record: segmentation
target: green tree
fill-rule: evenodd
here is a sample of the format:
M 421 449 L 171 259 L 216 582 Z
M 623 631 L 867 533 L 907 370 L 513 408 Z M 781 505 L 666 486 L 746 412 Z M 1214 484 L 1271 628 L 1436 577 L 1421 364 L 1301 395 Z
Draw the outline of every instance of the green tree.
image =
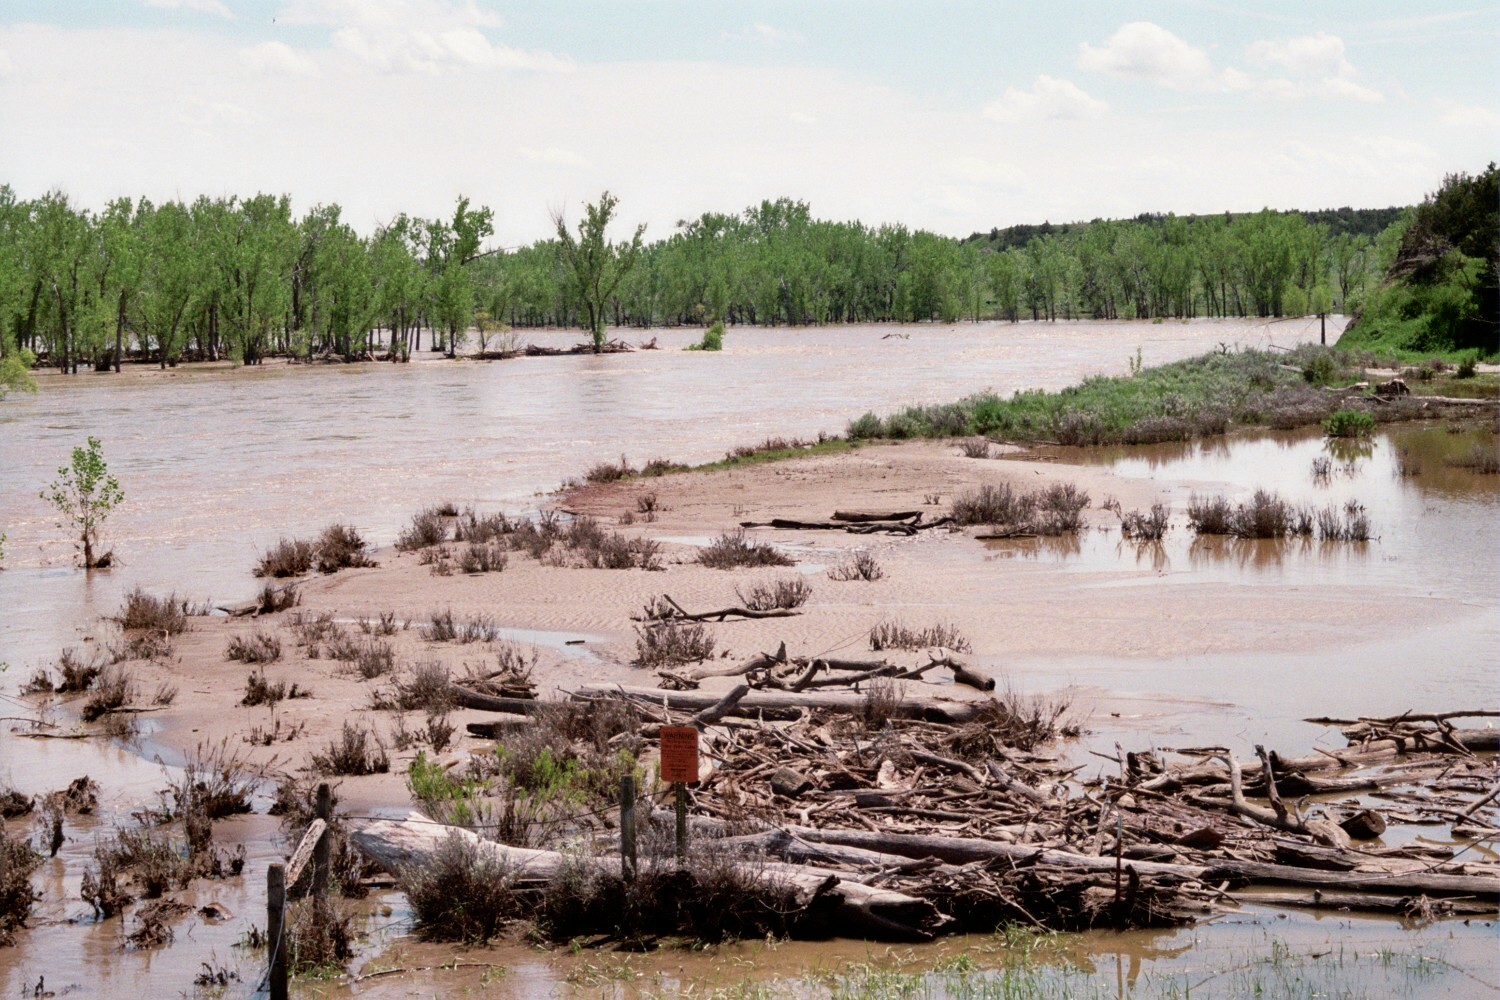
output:
M 96 557 L 94 551 L 102 524 L 114 508 L 124 501 L 123 492 L 117 480 L 109 473 L 103 457 L 101 442 L 90 435 L 86 447 L 75 447 L 72 451 L 70 466 L 59 467 L 57 478 L 39 496 L 56 509 L 79 534 L 86 569 L 109 565 L 111 552 Z
M 613 218 L 618 200 L 606 190 L 595 204 L 585 206 L 585 217 L 579 222 L 577 239 L 571 233 L 561 212 L 553 214 L 560 255 L 570 288 L 583 305 L 595 353 L 601 352 L 605 344 L 606 306 L 623 279 L 635 265 L 641 254 L 645 225 L 638 225 L 629 243 L 608 243 L 606 231 Z

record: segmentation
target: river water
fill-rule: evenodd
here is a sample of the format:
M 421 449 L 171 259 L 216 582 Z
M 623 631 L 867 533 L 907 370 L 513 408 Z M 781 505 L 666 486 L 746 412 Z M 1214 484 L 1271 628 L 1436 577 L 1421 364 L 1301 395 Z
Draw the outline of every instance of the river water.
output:
M 731 331 L 722 354 L 684 353 L 693 331 L 648 331 L 664 349 L 622 355 L 527 358 L 498 363 L 448 362 L 432 356 L 407 366 L 367 365 L 310 368 L 271 364 L 256 370 L 186 370 L 42 378 L 41 392 L 0 402 L 0 530 L 8 535 L 0 589 L 0 691 L 10 716 L 25 714 L 14 695 L 31 671 L 92 632 L 132 586 L 224 601 L 249 596 L 254 555 L 281 535 L 305 535 L 337 519 L 354 525 L 377 543 L 388 543 L 411 510 L 440 499 L 517 512 L 539 504 L 541 496 L 594 462 L 627 456 L 635 465 L 655 456 L 696 463 L 768 436 L 836 433 L 861 412 L 950 399 L 984 389 L 1058 388 L 1095 373 L 1122 374 L 1139 349 L 1145 365 L 1158 364 L 1225 345 L 1288 346 L 1317 337 L 1317 323 L 1204 322 L 1155 324 L 1083 323 Z M 1394 570 L 1383 556 L 1312 559 L 1271 549 L 1226 560 L 1174 540 L 1164 556 L 1182 571 L 1264 574 L 1299 559 L 1316 573 L 1372 574 L 1377 585 L 1431 586 L 1476 608 L 1464 626 L 1464 666 L 1455 685 L 1470 694 L 1495 661 L 1473 651 L 1495 635 L 1481 613 L 1494 607 L 1494 491 L 1464 483 L 1445 494 L 1392 483 L 1387 446 L 1363 461 L 1364 485 L 1404 508 L 1403 517 L 1458 545 L 1427 546 L 1424 535 L 1396 546 L 1403 564 Z M 8 997 L 33 986 L 38 975 L 92 993 L 106 983 L 116 995 L 182 992 L 203 960 L 253 969 L 254 958 L 230 959 L 250 916 L 215 927 L 201 921 L 164 954 L 123 952 L 116 932 L 93 931 L 76 885 L 93 843 L 77 833 L 37 879 L 46 892 L 36 929 L 0 956 L 0 987 Z M 89 772 L 107 788 L 96 832 L 124 819 L 160 785 L 161 767 L 129 749 L 104 743 L 21 740 L 6 723 L 0 733 L 0 781 L 39 794 Z M 127 498 L 105 530 L 120 565 L 87 576 L 74 568 L 72 546 L 36 494 L 88 435 L 97 435 Z M 1168 474 L 1234 484 L 1240 465 L 1226 452 L 1193 448 L 1092 455 L 1130 475 Z M 276 851 L 264 816 L 228 822 L 219 839 L 250 846 L 246 883 L 255 886 Z M 1083 565 L 1122 554 L 1089 547 L 1118 544 L 1089 535 L 1078 551 L 1016 554 Z M 1269 693 L 1250 687 L 1227 694 L 1249 712 L 1267 698 L 1282 712 L 1290 687 Z M 1317 441 L 1287 437 L 1299 491 Z M 1110 683 L 1102 664 L 1073 663 L 1062 672 L 1074 683 Z M 1169 690 L 1191 671 L 1185 663 L 1151 675 L 1146 687 Z M 257 896 L 223 886 L 232 908 L 252 908 Z M 558 347 L 574 342 L 571 334 L 532 337 Z M 1336 478 L 1323 493 L 1340 498 L 1348 483 Z M 1455 510 L 1462 525 L 1444 528 Z

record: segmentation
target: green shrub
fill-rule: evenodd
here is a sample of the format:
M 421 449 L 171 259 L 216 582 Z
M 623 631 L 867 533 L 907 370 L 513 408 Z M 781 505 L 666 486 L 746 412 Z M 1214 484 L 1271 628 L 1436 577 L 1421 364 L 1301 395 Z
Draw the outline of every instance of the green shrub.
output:
M 1466 379 L 1475 377 L 1478 360 L 1478 353 L 1474 351 L 1465 353 L 1458 362 L 1454 377 L 1460 379 Z
M 723 337 L 725 330 L 722 321 L 716 321 L 705 330 L 700 342 L 689 346 L 684 349 L 692 351 L 722 351 Z
M 1333 413 L 1323 424 L 1326 436 L 1337 438 L 1359 437 L 1371 435 L 1375 427 L 1375 419 L 1368 413 L 1357 410 L 1340 410 Z

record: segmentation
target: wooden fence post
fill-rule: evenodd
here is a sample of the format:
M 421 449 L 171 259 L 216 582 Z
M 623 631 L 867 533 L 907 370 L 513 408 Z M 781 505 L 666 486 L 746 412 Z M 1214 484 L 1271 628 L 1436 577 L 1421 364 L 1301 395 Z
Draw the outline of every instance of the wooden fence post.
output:
M 283 917 L 286 900 L 285 871 L 283 864 L 278 862 L 270 865 L 267 874 L 267 942 L 270 957 L 269 980 L 268 986 L 270 1000 L 288 1000 L 288 967 L 285 943 L 285 929 L 283 925 Z
M 636 790 L 634 775 L 626 775 L 620 778 L 620 814 L 622 877 L 626 882 L 633 882 L 637 871 L 636 826 Z
M 325 827 L 319 838 L 313 854 L 312 892 L 315 898 L 321 900 L 326 896 L 329 876 L 331 846 L 328 826 Z M 331 826 L 332 816 L 332 796 L 330 787 L 326 781 L 317 786 L 316 817 Z

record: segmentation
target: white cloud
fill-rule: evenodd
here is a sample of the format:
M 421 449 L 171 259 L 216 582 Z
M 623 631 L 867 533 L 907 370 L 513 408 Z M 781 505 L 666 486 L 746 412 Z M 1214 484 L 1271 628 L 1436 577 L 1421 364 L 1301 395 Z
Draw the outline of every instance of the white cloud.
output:
M 578 153 L 564 148 L 550 146 L 545 148 L 521 147 L 516 151 L 528 161 L 556 166 L 573 166 L 577 167 L 586 166 L 588 161 Z
M 1217 87 L 1211 60 L 1204 51 L 1191 45 L 1171 32 L 1151 22 L 1130 22 L 1119 28 L 1103 47 L 1080 44 L 1078 64 L 1081 68 L 1127 78 L 1151 81 L 1173 89 L 1188 91 Z
M 1500 128 L 1500 115 L 1495 109 L 1478 105 L 1466 105 L 1451 100 L 1438 98 L 1433 102 L 1439 113 L 1438 119 L 1441 124 L 1457 128 L 1472 129 L 1493 129 Z
M 317 65 L 311 57 L 298 52 L 283 42 L 271 41 L 240 49 L 240 60 L 251 68 L 270 75 L 295 76 L 311 76 L 317 73 Z
M 571 62 L 545 51 L 527 51 L 493 43 L 484 31 L 501 26 L 500 18 L 470 2 L 461 4 L 446 0 L 292 0 L 276 16 L 287 24 L 329 27 L 334 48 L 358 62 L 383 72 L 438 74 L 445 71 L 468 68 L 486 68 L 560 71 L 573 68 Z
M 171 10 L 185 10 L 210 14 L 227 19 L 233 19 L 234 15 L 220 0 L 143 0 L 145 6 L 152 8 Z
M 983 114 L 993 120 L 1005 123 L 1046 120 L 1091 118 L 1098 116 L 1109 109 L 1106 103 L 1089 95 L 1070 81 L 1041 74 L 1029 91 L 1008 87 L 1001 96 L 984 109 Z
M 1246 54 L 1251 61 L 1267 67 L 1280 67 L 1296 79 L 1272 78 L 1253 80 L 1247 77 L 1235 81 L 1238 87 L 1265 96 L 1286 100 L 1295 100 L 1310 97 L 1371 103 L 1383 101 L 1383 94 L 1356 81 L 1357 72 L 1346 56 L 1344 42 L 1340 37 L 1321 32 L 1315 35 L 1273 40 L 1260 40 L 1247 47 Z
M 812 126 L 818 124 L 818 117 L 808 112 L 799 111 L 793 112 L 789 115 L 789 120 L 795 124 L 807 126 Z
M 1320 32 L 1316 35 L 1274 40 L 1262 40 L 1252 43 L 1247 49 L 1247 54 L 1251 59 L 1264 65 L 1275 64 L 1296 75 L 1323 77 L 1353 77 L 1354 69 L 1345 56 L 1345 45 L 1340 37 Z
M 12 75 L 15 71 L 15 66 L 8 53 L 4 50 L 0 48 L 0 79 Z

